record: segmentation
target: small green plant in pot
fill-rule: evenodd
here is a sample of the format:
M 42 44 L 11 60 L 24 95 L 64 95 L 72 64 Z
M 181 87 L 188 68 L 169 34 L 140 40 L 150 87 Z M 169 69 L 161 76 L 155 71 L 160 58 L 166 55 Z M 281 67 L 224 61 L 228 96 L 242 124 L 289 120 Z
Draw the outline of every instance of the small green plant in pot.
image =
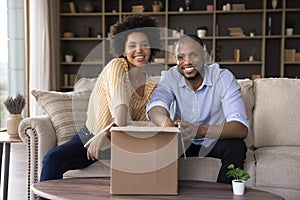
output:
M 245 186 L 245 181 L 247 181 L 250 177 L 249 173 L 245 171 L 244 170 L 234 166 L 234 164 L 230 164 L 228 167 L 229 171 L 228 169 L 227 175 L 228 177 L 232 177 L 234 178 L 232 181 L 233 193 L 236 195 L 242 195 L 244 194 Z

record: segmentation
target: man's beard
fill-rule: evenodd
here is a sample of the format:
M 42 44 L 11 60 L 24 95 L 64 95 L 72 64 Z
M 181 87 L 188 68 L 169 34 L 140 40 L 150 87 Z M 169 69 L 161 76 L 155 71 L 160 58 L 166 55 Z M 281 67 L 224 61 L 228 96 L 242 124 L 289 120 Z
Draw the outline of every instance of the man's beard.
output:
M 196 74 L 195 75 L 195 76 L 190 77 L 186 77 L 184 74 L 184 76 L 186 80 L 195 80 L 200 77 L 201 77 L 201 75 L 198 70 Z

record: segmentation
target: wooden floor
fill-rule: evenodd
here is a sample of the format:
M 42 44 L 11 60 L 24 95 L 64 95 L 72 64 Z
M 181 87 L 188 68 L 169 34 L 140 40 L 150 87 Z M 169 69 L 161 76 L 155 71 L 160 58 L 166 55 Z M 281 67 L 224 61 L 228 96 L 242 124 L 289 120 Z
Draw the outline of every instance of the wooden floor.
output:
M 11 145 L 10 168 L 9 178 L 8 195 L 8 200 L 26 200 L 27 198 L 27 188 L 26 184 L 27 178 L 27 151 L 26 147 L 24 143 L 12 143 Z M 2 189 L 3 191 L 2 185 L 3 181 L 2 179 L 1 182 L 1 194 L 0 199 L 2 200 Z M 3 175 L 0 177 L 3 179 Z M 3 165 L 1 169 L 3 170 Z

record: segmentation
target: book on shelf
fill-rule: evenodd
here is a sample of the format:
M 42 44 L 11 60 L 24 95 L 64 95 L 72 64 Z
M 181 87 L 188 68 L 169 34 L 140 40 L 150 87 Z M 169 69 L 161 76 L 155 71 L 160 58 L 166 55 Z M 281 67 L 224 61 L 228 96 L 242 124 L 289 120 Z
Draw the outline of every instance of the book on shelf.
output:
M 240 27 L 231 27 L 227 28 L 227 29 L 230 36 L 245 36 L 243 29 Z
M 296 49 L 285 49 L 284 52 L 284 60 L 287 61 L 295 61 L 296 59 Z
M 76 74 L 69 74 L 65 73 L 64 76 L 64 86 L 74 86 L 77 76 Z

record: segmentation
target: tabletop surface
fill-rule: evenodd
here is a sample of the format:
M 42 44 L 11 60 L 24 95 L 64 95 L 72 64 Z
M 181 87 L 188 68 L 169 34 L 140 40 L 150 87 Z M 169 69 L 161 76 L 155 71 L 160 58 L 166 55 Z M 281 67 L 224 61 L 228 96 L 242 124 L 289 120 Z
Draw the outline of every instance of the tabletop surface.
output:
M 13 137 L 6 133 L 8 132 L 5 131 L 1 131 L 0 134 L 0 143 L 11 143 L 22 142 L 22 141 L 19 137 L 18 135 L 14 136 Z
M 275 200 L 284 199 L 272 193 L 250 188 L 246 188 L 244 196 L 237 196 L 233 195 L 231 185 L 211 182 L 195 181 L 179 181 L 179 194 L 174 196 L 170 195 L 169 196 L 153 195 L 110 195 L 110 178 L 69 178 L 65 179 L 62 179 L 39 182 L 32 185 L 32 189 L 35 194 L 47 198 L 55 200 L 67 200 L 65 199 L 80 200 L 84 199 L 91 200 L 102 200 L 107 199 L 118 200 L 141 199 L 141 200 L 164 199 L 174 199 L 178 200 L 187 199 L 191 200 L 195 199 L 199 200 L 203 199 L 207 200 L 212 199 L 233 199 L 242 200 L 246 199 L 257 200 Z

